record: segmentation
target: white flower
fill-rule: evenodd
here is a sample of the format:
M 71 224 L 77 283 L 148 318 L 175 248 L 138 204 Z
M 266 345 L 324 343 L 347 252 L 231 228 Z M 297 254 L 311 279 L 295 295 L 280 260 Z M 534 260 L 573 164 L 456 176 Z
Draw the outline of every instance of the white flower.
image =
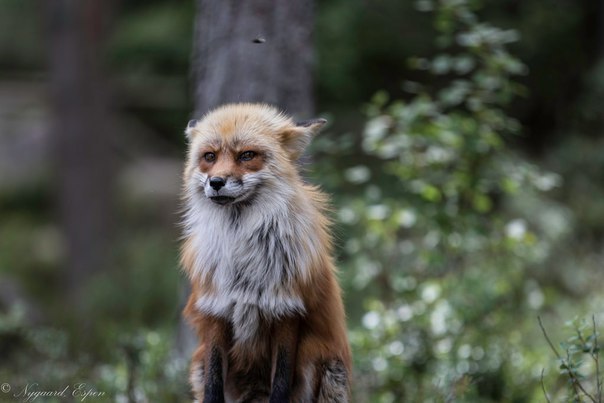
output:
M 518 240 L 522 239 L 526 233 L 527 228 L 526 227 L 526 222 L 522 219 L 516 219 L 511 221 L 506 225 L 505 230 L 506 236 L 513 239 Z
M 431 303 L 433 302 L 440 296 L 441 290 L 440 286 L 437 284 L 427 284 L 423 289 L 421 293 L 421 296 L 423 300 L 427 303 Z
M 416 219 L 416 214 L 411 210 L 408 209 L 404 209 L 399 212 L 398 221 L 401 226 L 405 228 L 409 228 L 413 226 L 415 224 L 417 217 Z
M 372 329 L 376 329 L 380 322 L 380 316 L 377 312 L 373 311 L 370 311 L 363 316 L 362 322 L 365 327 L 366 328 L 371 330 Z
M 358 165 L 350 168 L 345 171 L 345 176 L 348 181 L 355 184 L 360 184 L 365 182 L 369 180 L 371 175 L 370 171 L 367 167 L 362 165 Z
M 382 205 L 375 205 L 369 206 L 367 210 L 367 214 L 370 219 L 378 220 L 382 220 L 384 219 L 389 215 L 390 211 L 389 207 L 385 205 L 381 204 Z

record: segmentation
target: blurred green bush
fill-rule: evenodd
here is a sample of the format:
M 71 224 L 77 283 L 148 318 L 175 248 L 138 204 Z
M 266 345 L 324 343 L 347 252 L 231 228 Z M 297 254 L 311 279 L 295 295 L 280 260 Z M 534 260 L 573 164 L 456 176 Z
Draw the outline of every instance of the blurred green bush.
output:
M 555 289 L 543 283 L 538 267 L 546 262 L 564 230 L 540 225 L 537 213 L 524 205 L 547 205 L 545 193 L 561 186 L 561 176 L 538 168 L 506 146 L 521 130 L 520 124 L 504 112 L 510 103 L 527 92 L 513 77 L 527 73 L 525 65 L 509 53 L 508 46 L 520 38 L 514 30 L 503 30 L 479 20 L 471 1 L 418 1 L 418 9 L 432 12 L 438 33 L 436 44 L 442 50 L 432 58 L 411 58 L 411 66 L 436 76 L 432 88 L 417 82 L 406 82 L 404 88 L 412 95 L 408 101 L 388 99 L 386 92 L 378 92 L 366 109 L 368 118 L 360 145 L 352 142 L 336 144 L 326 139 L 316 148 L 349 155 L 349 160 L 362 163 L 342 165 L 340 173 L 324 179 L 333 192 L 342 192 L 339 183 L 348 183 L 351 188 L 339 203 L 338 219 L 346 236 L 342 239 L 344 276 L 350 287 L 351 301 L 362 301 L 356 312 L 361 322 L 351 333 L 357 372 L 355 387 L 357 401 L 382 402 L 468 401 L 481 402 L 542 401 L 541 370 L 549 364 L 548 351 L 536 325 L 535 313 L 562 298 Z M 553 218 L 565 225 L 565 215 L 552 207 Z

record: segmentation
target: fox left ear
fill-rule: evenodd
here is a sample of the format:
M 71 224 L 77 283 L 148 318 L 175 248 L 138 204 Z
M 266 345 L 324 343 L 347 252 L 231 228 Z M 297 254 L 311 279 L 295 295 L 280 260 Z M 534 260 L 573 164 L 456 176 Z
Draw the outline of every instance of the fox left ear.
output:
M 284 146 L 291 156 L 293 160 L 297 160 L 302 154 L 312 139 L 315 134 L 317 134 L 327 121 L 321 118 L 319 119 L 315 119 L 296 122 L 295 126 L 286 131 L 282 135 L 282 141 Z
M 188 140 L 190 141 L 193 128 L 195 127 L 198 121 L 195 119 L 189 121 L 185 130 L 185 134 Z

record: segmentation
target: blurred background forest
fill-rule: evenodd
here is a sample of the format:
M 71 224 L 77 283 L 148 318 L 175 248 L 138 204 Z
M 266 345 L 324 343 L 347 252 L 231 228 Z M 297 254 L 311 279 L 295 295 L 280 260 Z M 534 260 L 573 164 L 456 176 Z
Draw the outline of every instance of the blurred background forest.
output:
M 35 381 L 41 390 L 57 390 L 81 381 L 106 395 L 88 401 L 172 402 L 189 400 L 186 376 L 189 340 L 179 317 L 186 291 L 178 262 L 180 172 L 185 151 L 185 123 L 218 103 L 237 99 L 271 101 L 301 118 L 324 116 L 331 122 L 309 150 L 305 175 L 332 195 L 340 277 L 344 288 L 355 364 L 354 402 L 496 402 L 603 401 L 597 333 L 604 325 L 604 0 L 318 0 L 314 6 L 280 2 L 129 0 L 125 1 L 0 0 L 0 383 L 8 383 L 13 391 L 0 394 L 0 401 L 18 401 L 12 394 Z

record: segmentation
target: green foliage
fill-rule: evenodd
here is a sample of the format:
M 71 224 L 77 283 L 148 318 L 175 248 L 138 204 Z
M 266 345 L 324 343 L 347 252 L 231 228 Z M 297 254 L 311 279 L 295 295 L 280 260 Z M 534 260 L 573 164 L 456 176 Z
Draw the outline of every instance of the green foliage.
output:
M 560 375 L 567 379 L 568 393 L 565 400 L 569 402 L 588 402 L 599 403 L 603 402 L 603 386 L 604 380 L 602 376 L 600 363 L 601 349 L 601 344 L 598 339 L 599 335 L 596 324 L 595 314 L 590 322 L 577 317 L 573 320 L 566 323 L 566 327 L 572 335 L 564 342 L 560 342 L 560 348 L 564 351 L 562 353 L 554 346 L 540 318 L 539 323 L 545 339 L 556 357 L 558 362 Z M 547 402 L 552 401 L 543 383 L 543 391 Z
M 89 285 L 88 309 L 98 317 L 103 326 L 116 326 L 122 329 L 134 330 L 142 326 L 159 326 L 167 320 L 175 320 L 178 316 L 178 300 L 179 272 L 177 252 L 172 238 L 156 232 L 131 230 L 128 239 L 123 239 L 116 257 L 116 269 L 107 271 L 97 276 Z
M 192 2 L 187 2 L 177 7 L 170 3 L 164 3 L 150 4 L 134 13 L 127 14 L 121 17 L 113 35 L 110 48 L 112 61 L 120 70 L 130 73 L 186 73 L 188 69 L 193 35 L 191 22 L 194 11 Z
M 33 326 L 27 323 L 23 310 L 17 305 L 5 313 L 0 313 L 0 352 L 5 359 L 0 364 L 0 378 L 9 383 L 14 393 L 18 393 L 30 384 L 32 390 L 60 391 L 67 387 L 69 397 L 79 384 L 85 384 L 87 388 L 104 394 L 100 401 L 130 401 L 134 402 L 153 401 L 186 401 L 188 397 L 187 372 L 187 360 L 174 353 L 172 329 L 158 330 L 148 330 L 141 328 L 131 333 L 122 331 L 118 334 L 104 333 L 105 341 L 112 344 L 112 352 L 101 361 L 92 358 L 93 352 L 80 351 L 76 355 L 69 351 L 70 333 L 57 328 L 46 326 Z M 43 401 L 64 401 L 58 398 Z
M 412 58 L 410 64 L 439 78 L 432 89 L 415 82 L 407 82 L 404 87 L 415 95 L 409 100 L 389 101 L 386 93 L 378 92 L 366 109 L 369 118 L 363 134 L 362 153 L 365 164 L 347 167 L 343 174 L 361 196 L 344 201 L 338 217 L 346 227 L 344 258 L 352 287 L 364 295 L 362 325 L 352 332 L 357 371 L 356 392 L 359 401 L 496 401 L 531 400 L 540 381 L 530 365 L 528 346 L 511 345 L 509 340 L 520 339 L 520 329 L 532 320 L 517 313 L 534 311 L 545 303 L 545 296 L 538 282 L 531 279 L 530 265 L 543 258 L 536 247 L 540 240 L 523 215 L 511 215 L 505 207 L 520 193 L 553 189 L 559 182 L 554 174 L 546 174 L 509 152 L 505 140 L 519 132 L 520 125 L 503 110 L 524 89 L 512 77 L 525 73 L 525 66 L 507 51 L 507 45 L 518 39 L 517 33 L 480 22 L 469 1 L 419 1 L 420 9 L 434 12 L 441 53 L 430 59 Z
M 0 364 L 0 377 L 10 383 L 12 387 L 23 387 L 28 383 L 37 382 L 43 380 L 45 385 L 59 385 L 66 380 L 72 377 L 77 377 L 80 372 L 80 366 L 73 361 L 68 360 L 68 337 L 66 332 L 46 326 L 32 326 L 26 317 L 26 310 L 24 306 L 18 303 L 13 305 L 7 311 L 0 311 L 0 343 L 3 360 Z
M 373 1 L 349 0 L 324 0 L 317 2 L 316 23 L 316 49 L 319 60 L 316 77 L 320 102 L 329 104 L 328 108 L 323 109 L 340 111 L 351 107 L 356 110 L 360 102 L 365 102 L 377 88 L 388 88 L 395 92 L 399 93 L 401 70 L 406 64 L 407 55 L 425 51 L 433 46 L 429 18 L 415 12 L 412 1 L 387 0 Z
M 121 338 L 117 343 L 119 358 L 115 360 L 113 365 L 103 365 L 96 370 L 100 377 L 99 389 L 107 392 L 117 400 L 128 398 L 132 401 L 183 401 L 187 399 L 189 387 L 187 383 L 187 370 L 188 360 L 175 354 L 173 347 L 172 331 L 162 332 L 146 330 L 140 330 L 135 333 Z
M 60 390 L 83 383 L 97 391 L 104 392 L 107 399 L 93 399 L 100 401 L 126 401 L 129 395 L 134 397 L 133 401 L 188 401 L 187 358 L 175 353 L 174 335 L 179 316 L 177 250 L 172 232 L 149 222 L 140 206 L 124 220 L 114 260 L 115 265 L 92 279 L 85 287 L 80 304 L 66 307 L 64 300 L 61 264 L 64 258 L 62 233 L 42 215 L 26 214 L 25 204 L 29 198 L 18 200 L 16 195 L 11 203 L 18 204 L 23 212 L 12 214 L 0 222 L 0 271 L 2 290 L 0 311 L 0 379 L 10 384 L 16 393 L 27 385 L 36 383 L 39 390 Z M 137 219 L 145 224 L 142 228 L 136 228 Z M 78 310 L 87 314 L 75 319 Z
M 177 144 L 182 142 L 181 126 L 183 121 L 188 120 L 192 106 L 189 70 L 193 37 L 194 3 L 190 1 L 176 3 L 172 2 L 155 1 L 147 3 L 143 6 L 133 7 L 132 11 L 122 14 L 117 20 L 109 45 L 109 58 L 111 66 L 117 74 L 120 91 L 124 96 L 125 107 L 134 115 L 140 118 L 148 125 L 154 128 L 157 133 Z

